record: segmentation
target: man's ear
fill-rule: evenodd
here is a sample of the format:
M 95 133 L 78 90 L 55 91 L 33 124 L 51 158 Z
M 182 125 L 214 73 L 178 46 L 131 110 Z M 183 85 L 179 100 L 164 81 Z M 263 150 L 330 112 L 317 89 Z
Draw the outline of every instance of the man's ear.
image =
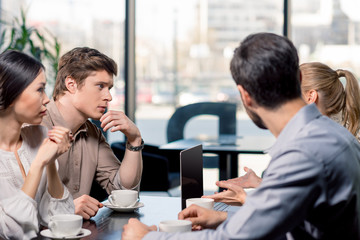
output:
M 318 92 L 316 90 L 312 89 L 308 91 L 305 95 L 305 102 L 308 104 L 316 102 L 318 99 Z
M 241 98 L 243 103 L 245 107 L 248 107 L 253 105 L 253 101 L 251 97 L 247 91 L 240 85 L 237 85 L 237 87 L 241 95 Z
M 65 84 L 68 91 L 73 94 L 74 93 L 76 92 L 77 88 L 77 84 L 75 80 L 70 76 L 67 76 L 65 80 Z

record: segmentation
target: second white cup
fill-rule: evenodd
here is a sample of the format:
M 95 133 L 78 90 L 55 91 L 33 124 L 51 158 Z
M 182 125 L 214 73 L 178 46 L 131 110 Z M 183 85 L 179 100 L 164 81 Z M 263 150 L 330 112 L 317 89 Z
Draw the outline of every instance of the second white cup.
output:
M 192 222 L 187 220 L 166 220 L 168 221 L 163 221 L 159 223 L 159 231 L 164 232 L 186 232 L 191 231 L 192 227 Z
M 83 220 L 82 216 L 73 214 L 61 214 L 57 215 L 51 216 L 48 226 L 52 234 L 56 237 L 61 237 L 61 238 L 65 237 L 74 236 L 78 234 L 81 231 L 82 227 Z
M 113 206 L 120 207 L 129 207 L 133 206 L 137 203 L 138 197 L 138 192 L 134 190 L 113 190 L 108 198 L 108 200 Z
M 214 200 L 209 198 L 188 198 L 190 199 L 186 199 L 186 207 L 189 207 L 190 205 L 195 204 L 202 207 L 209 209 L 213 209 L 214 205 Z

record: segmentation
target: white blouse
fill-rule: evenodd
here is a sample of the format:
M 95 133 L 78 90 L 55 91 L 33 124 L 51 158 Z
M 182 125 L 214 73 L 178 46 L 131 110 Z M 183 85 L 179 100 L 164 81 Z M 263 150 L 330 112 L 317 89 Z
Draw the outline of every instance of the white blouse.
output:
M 46 169 L 44 169 L 40 183 L 34 200 L 23 192 L 21 189 L 24 183 L 22 175 L 14 153 L 0 150 L 0 239 L 30 239 L 36 237 L 39 230 L 39 224 L 47 226 L 49 219 L 52 215 L 63 213 L 69 213 L 74 214 L 75 209 L 72 196 L 64 185 L 64 196 L 60 199 L 56 199 L 51 197 L 47 190 L 47 184 Z M 43 141 L 47 136 L 47 129 L 39 124 L 22 127 L 21 134 L 23 141 L 18 153 L 21 162 L 26 174 L 29 171 L 31 164 L 37 153 L 39 148 Z

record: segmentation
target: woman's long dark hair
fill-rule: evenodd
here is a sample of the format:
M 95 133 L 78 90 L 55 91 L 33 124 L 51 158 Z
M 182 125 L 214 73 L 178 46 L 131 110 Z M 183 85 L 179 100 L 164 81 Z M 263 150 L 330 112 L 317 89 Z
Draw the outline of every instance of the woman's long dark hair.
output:
M 35 78 L 39 75 L 40 71 L 45 69 L 42 63 L 35 59 L 21 52 L 14 50 L 7 50 L 0 54 L 0 111 L 7 109 L 16 98 L 23 92 L 26 87 L 32 83 Z

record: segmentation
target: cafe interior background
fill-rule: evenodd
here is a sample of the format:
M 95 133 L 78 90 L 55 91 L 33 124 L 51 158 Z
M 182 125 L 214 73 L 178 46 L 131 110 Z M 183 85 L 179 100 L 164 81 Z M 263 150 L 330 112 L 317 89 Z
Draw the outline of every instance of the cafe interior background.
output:
M 14 26 L 14 19 L 21 20 L 21 10 L 23 10 L 27 26 L 38 30 L 47 39 L 57 39 L 60 46 L 60 56 L 76 46 L 86 46 L 97 49 L 114 59 L 119 67 L 119 72 L 114 81 L 114 86 L 111 91 L 113 98 L 109 105 L 110 109 L 123 110 L 138 126 L 146 143 L 157 146 L 167 143 L 166 132 L 167 123 L 176 108 L 197 102 L 230 102 L 237 103 L 237 135 L 271 135 L 268 131 L 258 129 L 248 118 L 242 107 L 239 94 L 230 75 L 229 65 L 234 49 L 247 35 L 257 32 L 271 32 L 288 36 L 294 42 L 300 57 L 300 63 L 315 61 L 323 62 L 334 69 L 341 68 L 351 70 L 358 78 L 360 74 L 360 16 L 358 12 L 360 1 L 353 0 L 189 0 L 42 0 L 0 0 L 1 9 L 0 16 L 1 21 L 0 28 L 1 32 Z M 192 137 L 201 134 L 216 135 L 218 131 L 217 118 L 212 116 L 202 116 L 190 120 L 185 129 L 185 137 Z M 240 174 L 244 165 L 253 168 L 259 175 L 270 159 L 267 155 L 253 155 L 239 154 Z M 214 183 L 218 176 L 218 169 L 204 169 L 205 190 L 216 190 Z M 54 80 L 54 74 L 51 67 L 47 67 L 48 80 L 47 93 L 51 96 Z M 109 144 L 125 140 L 121 133 L 107 133 Z M 49 49 L 53 48 L 50 42 Z M 1 39 L 6 42 L 6 38 Z

